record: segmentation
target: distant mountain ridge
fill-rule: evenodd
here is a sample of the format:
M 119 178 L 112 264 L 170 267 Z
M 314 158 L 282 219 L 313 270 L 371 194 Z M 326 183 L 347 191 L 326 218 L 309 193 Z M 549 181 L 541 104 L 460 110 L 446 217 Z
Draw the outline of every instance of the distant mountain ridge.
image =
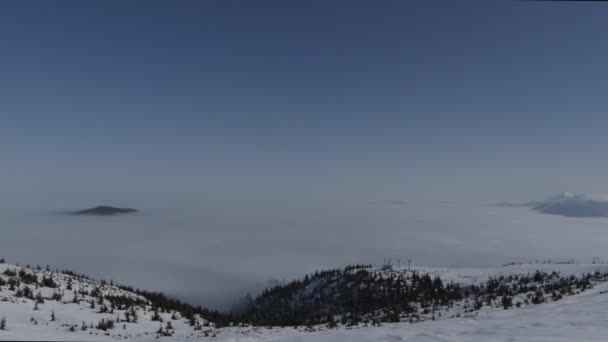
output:
M 118 214 L 134 213 L 138 210 L 131 208 L 121 208 L 109 206 L 98 206 L 93 208 L 76 211 L 71 213 L 74 215 L 93 215 L 106 216 Z
M 572 217 L 608 217 L 608 200 L 606 200 L 605 196 L 598 195 L 580 194 L 577 195 L 569 192 L 564 192 L 543 201 L 531 203 L 530 208 L 537 211 L 544 213 Z
M 608 217 L 608 196 L 597 194 L 576 194 L 569 192 L 563 192 L 542 200 L 535 200 L 523 203 L 500 202 L 493 205 L 497 206 L 520 207 L 527 207 L 532 210 L 547 214 L 559 215 L 569 217 Z

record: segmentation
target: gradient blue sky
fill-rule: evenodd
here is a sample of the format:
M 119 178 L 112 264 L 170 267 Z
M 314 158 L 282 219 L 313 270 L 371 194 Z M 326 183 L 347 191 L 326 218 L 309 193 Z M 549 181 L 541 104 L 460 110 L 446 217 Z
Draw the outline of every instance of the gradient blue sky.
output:
M 608 6 L 590 3 L 539 2 L 276 1 L 2 1 L 0 7 L 0 183 L 5 201 L 53 200 L 56 205 L 70 206 L 108 202 L 134 205 L 151 198 L 182 200 L 236 199 L 361 201 L 403 199 L 489 201 L 530 199 L 560 191 L 608 192 L 606 148 L 608 141 Z

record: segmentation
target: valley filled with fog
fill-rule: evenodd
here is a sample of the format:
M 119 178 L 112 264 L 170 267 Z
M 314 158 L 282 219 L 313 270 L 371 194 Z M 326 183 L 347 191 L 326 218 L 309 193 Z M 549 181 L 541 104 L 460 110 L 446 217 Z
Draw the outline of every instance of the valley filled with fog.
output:
M 539 213 L 524 207 L 469 205 L 444 202 L 408 203 L 401 201 L 383 201 L 351 204 L 285 202 L 284 203 L 210 202 L 184 205 L 171 209 L 161 206 L 139 207 L 140 213 L 107 217 L 69 216 L 58 210 L 5 208 L 2 213 L 3 241 L 1 255 L 15 263 L 69 268 L 93 276 L 152 290 L 159 290 L 202 305 L 223 309 L 229 309 L 236 299 L 248 293 L 255 294 L 273 281 L 289 280 L 322 268 L 339 267 L 353 263 L 367 263 L 380 264 L 386 258 L 436 266 L 495 266 L 502 263 L 551 259 L 575 259 L 589 262 L 593 256 L 603 258 L 608 244 L 608 218 L 571 218 Z

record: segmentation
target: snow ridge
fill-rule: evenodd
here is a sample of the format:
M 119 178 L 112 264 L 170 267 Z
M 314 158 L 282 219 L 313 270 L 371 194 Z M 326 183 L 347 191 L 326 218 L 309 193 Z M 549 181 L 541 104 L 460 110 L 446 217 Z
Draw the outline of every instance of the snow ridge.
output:
M 231 341 L 397 341 L 401 340 L 448 341 L 486 341 L 491 334 L 493 341 L 521 340 L 526 341 L 569 341 L 575 339 L 601 342 L 608 333 L 608 328 L 605 324 L 605 309 L 608 305 L 608 264 L 579 264 L 572 261 L 565 262 L 515 263 L 492 268 L 439 268 L 414 265 L 410 267 L 365 267 L 365 271 L 386 279 L 402 276 L 410 282 L 413 273 L 441 277 L 444 283 L 457 283 L 464 289 L 479 289 L 477 293 L 446 306 L 418 306 L 415 313 L 401 318 L 401 322 L 369 324 L 362 321 L 355 324 L 340 324 L 340 317 L 336 317 L 335 327 L 322 324 L 313 326 L 279 327 L 263 327 L 240 324 L 219 328 L 199 315 L 187 317 L 175 310 L 163 310 L 156 307 L 145 297 L 115 285 L 74 274 L 29 267 L 0 263 L 0 319 L 5 318 L 5 330 L 0 330 L 0 340 L 84 340 L 105 341 L 128 340 L 143 341 L 162 340 L 173 341 L 196 340 Z M 331 278 L 313 280 L 294 296 L 292 304 L 299 305 L 313 294 L 328 286 L 336 286 L 334 273 Z M 356 275 L 360 268 L 347 268 L 346 272 Z

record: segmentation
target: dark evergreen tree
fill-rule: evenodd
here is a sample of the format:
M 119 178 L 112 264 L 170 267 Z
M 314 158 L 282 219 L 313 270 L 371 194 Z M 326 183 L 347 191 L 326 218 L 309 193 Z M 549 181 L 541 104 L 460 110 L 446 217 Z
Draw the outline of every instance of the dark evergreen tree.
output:
M 151 318 L 152 321 L 158 321 L 162 322 L 162 318 L 159 314 L 158 308 L 155 308 L 155 309 Z
M 512 307 L 513 303 L 512 302 L 512 297 L 508 296 L 509 295 L 504 295 L 502 298 L 502 304 L 504 309 L 506 310 Z

